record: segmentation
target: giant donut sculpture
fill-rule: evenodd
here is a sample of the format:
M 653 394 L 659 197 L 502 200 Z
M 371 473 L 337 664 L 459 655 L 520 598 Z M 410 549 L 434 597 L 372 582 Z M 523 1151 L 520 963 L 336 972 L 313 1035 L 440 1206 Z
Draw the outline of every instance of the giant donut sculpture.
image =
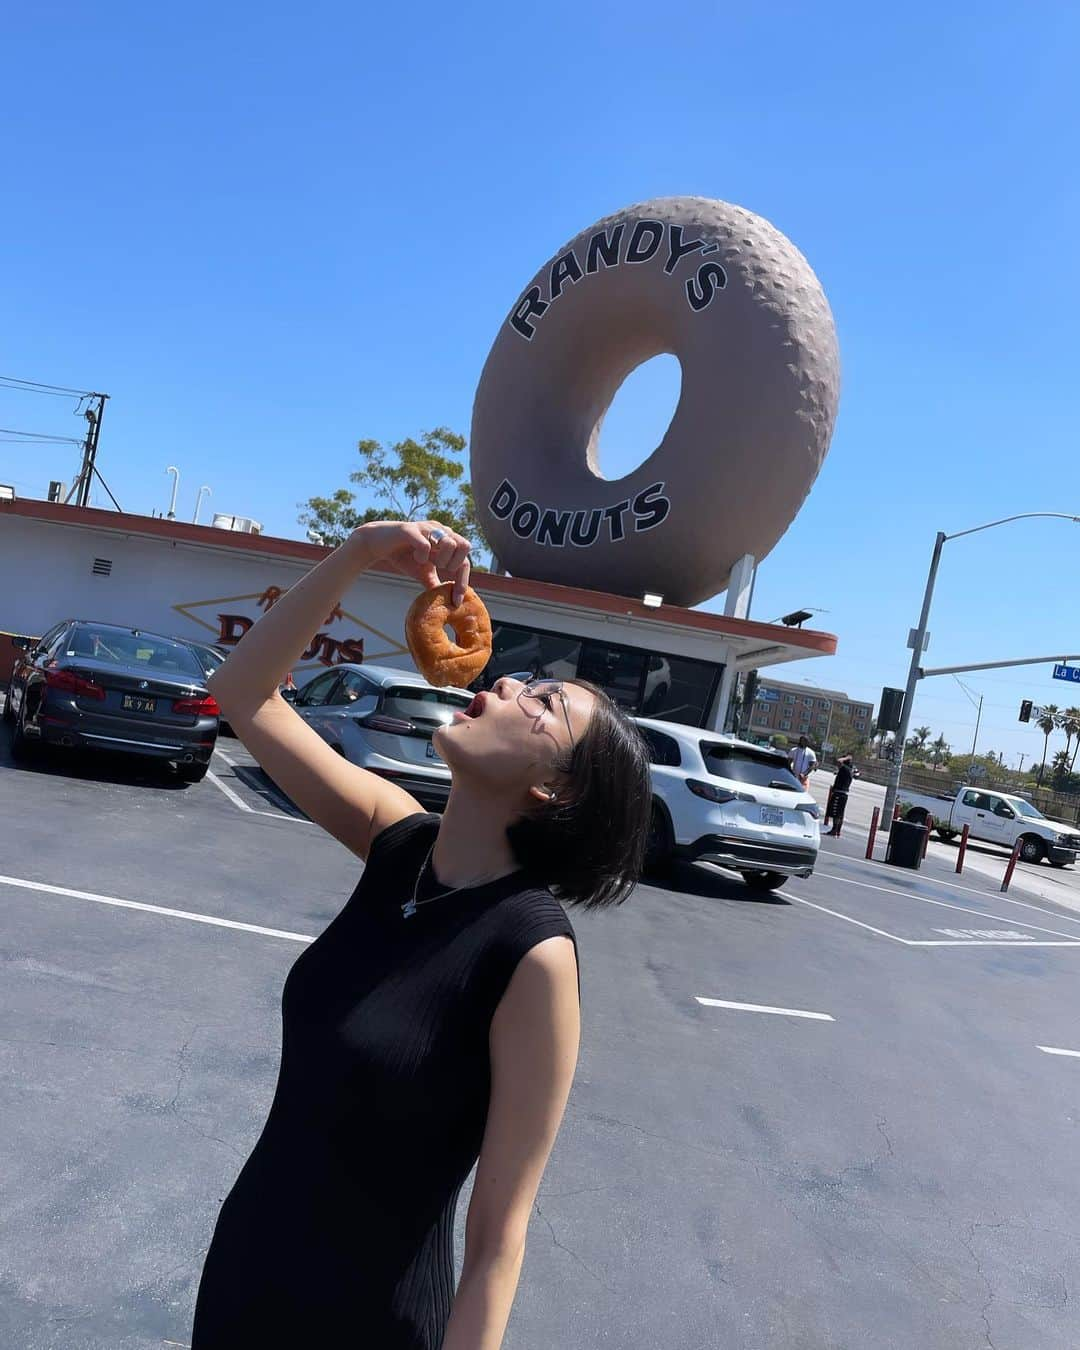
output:
M 831 310 L 813 270 L 789 239 L 760 217 L 738 206 L 702 197 L 652 199 L 609 216 L 575 237 L 538 272 L 506 319 L 487 358 L 474 403 L 471 436 L 471 480 L 484 531 L 499 561 L 514 575 L 639 597 L 650 590 L 679 605 L 694 605 L 725 589 L 732 567 L 744 553 L 763 559 L 794 519 L 827 453 L 838 403 L 839 355 Z M 661 444 L 629 475 L 609 482 L 600 475 L 597 456 L 600 425 L 615 393 L 634 367 L 661 353 L 673 353 L 682 365 L 682 387 L 677 409 Z

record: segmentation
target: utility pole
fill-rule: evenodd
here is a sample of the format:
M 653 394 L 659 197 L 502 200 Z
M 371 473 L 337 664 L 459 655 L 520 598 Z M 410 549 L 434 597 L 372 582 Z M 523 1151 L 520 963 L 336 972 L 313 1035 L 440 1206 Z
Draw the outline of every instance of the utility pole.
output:
M 97 400 L 96 408 L 88 406 L 83 414 L 88 423 L 88 429 L 83 448 L 83 461 L 79 473 L 65 501 L 69 502 L 75 497 L 74 505 L 88 507 L 92 477 L 96 470 L 95 464 L 105 403 L 109 396 L 93 392 L 89 397 Z
M 983 704 L 983 695 L 979 695 L 979 699 L 976 724 L 971 753 L 972 759 L 974 759 L 981 716 L 981 712 Z

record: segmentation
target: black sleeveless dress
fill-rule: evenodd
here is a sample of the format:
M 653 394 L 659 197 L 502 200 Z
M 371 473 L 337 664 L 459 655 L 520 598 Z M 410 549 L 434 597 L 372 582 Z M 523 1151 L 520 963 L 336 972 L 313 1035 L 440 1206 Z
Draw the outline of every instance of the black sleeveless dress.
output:
M 536 943 L 556 935 L 576 936 L 560 903 L 523 871 L 420 905 L 410 918 L 401 914 L 437 832 L 439 816 L 418 814 L 395 823 L 376 836 L 361 880 L 341 912 L 296 960 L 284 982 L 282 1001 L 283 1044 L 276 1090 L 263 1132 L 221 1208 L 197 1293 L 191 1350 L 439 1350 L 454 1294 L 453 1227 L 458 1191 L 479 1156 L 490 1095 L 489 1030 L 494 1011 L 521 957 Z

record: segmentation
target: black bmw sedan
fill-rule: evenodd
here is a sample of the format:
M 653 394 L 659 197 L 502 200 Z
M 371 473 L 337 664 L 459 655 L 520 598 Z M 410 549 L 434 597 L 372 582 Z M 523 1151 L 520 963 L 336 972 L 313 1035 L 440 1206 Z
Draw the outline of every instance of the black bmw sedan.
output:
M 64 620 L 40 638 L 13 638 L 13 643 L 25 653 L 13 670 L 3 715 L 12 727 L 12 754 L 24 759 L 42 744 L 101 749 L 174 761 L 181 778 L 196 783 L 206 774 L 219 730 L 219 707 L 207 688 L 204 669 L 187 643 L 144 631 L 82 620 Z

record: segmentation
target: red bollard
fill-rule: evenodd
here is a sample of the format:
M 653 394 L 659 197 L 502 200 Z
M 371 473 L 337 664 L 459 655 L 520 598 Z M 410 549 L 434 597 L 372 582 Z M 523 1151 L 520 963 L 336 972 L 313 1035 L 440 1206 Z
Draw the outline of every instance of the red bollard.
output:
M 894 822 L 900 818 L 901 809 L 898 801 L 894 806 L 894 810 L 892 818 Z
M 999 891 L 1004 892 L 1008 890 L 1019 856 L 1021 847 L 1021 840 L 1018 839 L 1011 854 L 1001 887 Z
M 959 875 L 962 871 L 969 835 L 969 825 L 965 824 L 963 828 L 955 870 Z
M 868 840 L 865 855 L 866 860 L 872 860 L 873 850 L 880 817 L 880 808 L 876 805 L 873 811 Z
M 921 857 L 924 861 L 927 853 L 929 840 L 935 826 L 935 822 L 933 817 L 928 815 L 926 820 L 927 832 L 925 836 Z

